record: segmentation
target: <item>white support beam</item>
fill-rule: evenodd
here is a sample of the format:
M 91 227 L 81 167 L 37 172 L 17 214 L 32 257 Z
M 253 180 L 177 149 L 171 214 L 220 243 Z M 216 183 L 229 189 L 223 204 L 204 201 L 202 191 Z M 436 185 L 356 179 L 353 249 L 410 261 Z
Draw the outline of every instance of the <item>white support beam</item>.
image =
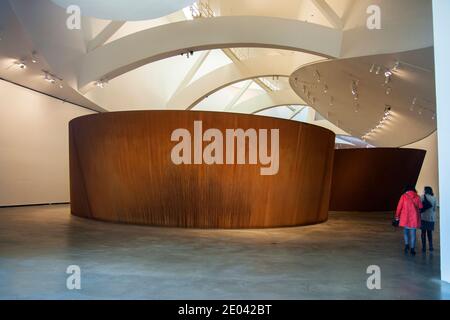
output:
M 327 20 L 335 29 L 342 30 L 343 28 L 343 24 L 341 19 L 336 13 L 328 4 L 325 0 L 311 0 L 312 2 L 315 6 L 324 16 Z
M 90 41 L 89 42 L 87 46 L 87 51 L 89 52 L 101 46 L 107 42 L 126 22 L 124 21 L 111 21 L 97 36 Z
M 295 111 L 291 117 L 290 116 L 289 120 L 292 120 L 307 107 L 305 106 L 300 107 L 297 111 Z
M 227 105 L 224 110 L 224 111 L 228 111 L 232 109 L 240 98 L 242 97 L 249 88 L 253 82 L 253 80 L 249 80 L 241 89 L 231 100 Z
M 186 74 L 182 81 L 180 83 L 177 88 L 172 95 L 172 97 L 176 96 L 179 92 L 187 86 L 193 78 L 204 62 L 208 56 L 211 51 L 212 50 L 208 50 L 200 53 L 200 57 L 196 60 L 194 64 L 191 68 Z
M 239 65 L 241 64 L 241 61 L 231 49 L 225 48 L 227 49 L 222 49 L 223 52 L 234 64 Z M 264 90 L 268 93 L 269 93 L 272 91 L 264 82 L 257 78 L 256 78 L 252 80 Z
M 309 123 L 313 123 L 315 121 L 316 111 L 314 108 L 310 107 L 308 107 L 307 118 L 307 122 Z

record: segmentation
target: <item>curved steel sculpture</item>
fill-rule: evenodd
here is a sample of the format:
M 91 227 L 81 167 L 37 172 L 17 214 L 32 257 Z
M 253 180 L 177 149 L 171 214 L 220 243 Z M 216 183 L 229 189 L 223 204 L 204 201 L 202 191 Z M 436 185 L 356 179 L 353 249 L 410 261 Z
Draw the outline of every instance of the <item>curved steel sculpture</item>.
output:
M 106 221 L 159 226 L 199 228 L 258 228 L 296 226 L 320 223 L 327 221 L 334 151 L 334 133 L 323 128 L 299 122 L 252 115 L 211 112 L 177 111 L 136 111 L 97 114 L 76 118 L 70 122 L 70 160 L 71 212 L 76 216 Z M 172 157 L 177 142 L 173 140 L 173 133 L 178 129 L 198 135 L 193 126 L 201 121 L 203 132 L 213 127 L 224 134 L 231 129 L 254 130 L 259 133 L 258 152 L 260 163 L 252 164 L 250 144 L 245 144 L 246 157 L 243 164 L 207 164 L 200 159 L 201 164 L 175 164 Z M 271 132 L 279 131 L 279 167 L 270 175 L 262 175 L 261 146 L 261 134 L 265 129 Z M 274 135 L 267 140 L 268 156 L 275 145 Z M 203 140 L 201 147 L 205 150 L 209 142 Z M 197 153 L 193 147 L 192 157 Z
M 362 149 L 344 149 L 335 151 L 332 186 L 330 205 L 330 211 L 361 211 L 365 212 L 392 211 L 396 209 L 396 205 L 403 190 L 406 185 L 415 185 L 418 179 L 425 156 L 426 150 L 399 148 L 366 148 Z

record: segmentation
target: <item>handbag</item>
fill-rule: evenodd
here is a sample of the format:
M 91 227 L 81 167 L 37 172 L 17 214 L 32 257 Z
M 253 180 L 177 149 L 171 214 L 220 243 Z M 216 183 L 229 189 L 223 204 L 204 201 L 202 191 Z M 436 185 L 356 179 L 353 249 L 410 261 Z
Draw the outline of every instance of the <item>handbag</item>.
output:
M 392 221 L 392 226 L 397 227 L 399 227 L 399 223 L 400 221 L 394 218 Z
M 420 213 L 422 213 L 426 211 L 432 207 L 432 205 L 428 199 L 427 198 L 425 194 L 424 196 L 424 200 L 422 202 L 423 207 L 420 211 Z

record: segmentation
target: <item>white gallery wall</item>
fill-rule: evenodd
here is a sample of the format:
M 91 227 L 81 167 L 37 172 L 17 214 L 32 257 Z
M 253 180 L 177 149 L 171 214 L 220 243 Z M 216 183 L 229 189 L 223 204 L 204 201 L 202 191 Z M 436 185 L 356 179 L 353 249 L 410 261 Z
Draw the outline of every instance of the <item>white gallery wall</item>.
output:
M 438 167 L 437 137 L 437 132 L 435 132 L 424 139 L 405 147 L 408 148 L 422 149 L 427 151 L 425 158 L 419 177 L 416 187 L 418 192 L 423 193 L 424 186 L 431 186 L 435 194 L 439 197 L 439 190 Z
M 449 183 L 450 179 L 450 142 L 450 128 L 448 124 L 450 120 L 450 93 L 448 86 L 450 79 L 449 71 L 450 67 L 449 59 L 450 53 L 450 43 L 448 40 L 448 31 L 450 28 L 450 1 L 433 0 L 433 12 L 435 55 L 436 86 L 438 133 L 439 163 L 440 189 L 441 198 L 440 205 L 440 232 L 441 266 L 441 279 L 450 283 L 450 219 L 449 215 L 450 207 L 450 187 Z
M 50 203 L 69 202 L 69 168 L 68 145 L 68 122 L 73 118 L 94 112 L 16 85 L 11 83 L 0 80 L 0 206 Z

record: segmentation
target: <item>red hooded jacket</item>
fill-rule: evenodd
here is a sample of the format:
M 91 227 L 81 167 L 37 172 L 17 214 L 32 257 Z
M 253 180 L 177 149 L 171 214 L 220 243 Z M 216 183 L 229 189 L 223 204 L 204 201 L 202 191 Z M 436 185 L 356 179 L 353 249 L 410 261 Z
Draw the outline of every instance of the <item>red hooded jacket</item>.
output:
M 403 227 L 414 228 L 420 228 L 421 222 L 420 210 L 423 206 L 420 198 L 415 191 L 409 191 L 402 195 L 399 201 L 396 212 L 396 217 L 399 221 L 399 226 Z

